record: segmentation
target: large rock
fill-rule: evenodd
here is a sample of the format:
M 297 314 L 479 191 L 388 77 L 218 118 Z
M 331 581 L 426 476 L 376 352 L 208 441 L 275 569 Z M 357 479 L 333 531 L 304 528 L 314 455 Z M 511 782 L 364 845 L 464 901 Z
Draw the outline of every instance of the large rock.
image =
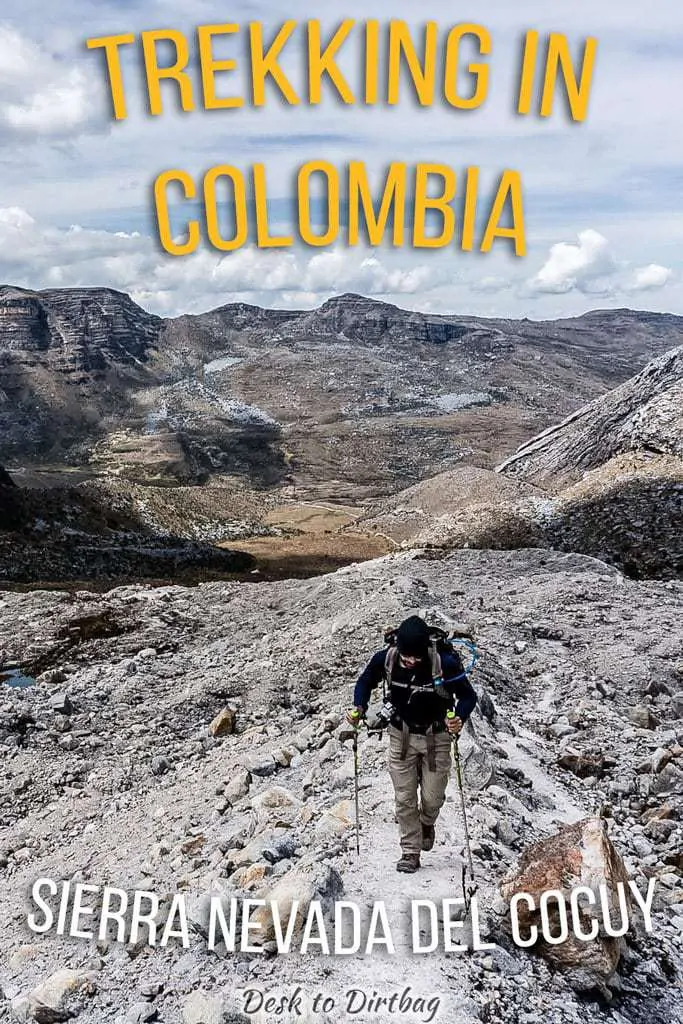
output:
M 277 828 L 291 826 L 299 814 L 302 804 L 300 800 L 284 787 L 273 786 L 259 794 L 252 799 L 252 808 L 256 817 L 256 832 L 268 827 Z
M 518 892 L 531 894 L 537 909 L 542 894 L 550 890 L 562 891 L 569 914 L 569 901 L 572 889 L 583 885 L 593 890 L 599 902 L 599 887 L 606 885 L 610 894 L 616 897 L 616 884 L 628 882 L 628 875 L 619 854 L 607 836 L 605 822 L 598 818 L 590 818 L 562 828 L 558 833 L 527 848 L 522 855 L 518 867 L 505 877 L 500 887 L 503 898 L 509 901 Z M 517 907 L 517 914 L 523 935 L 534 925 L 539 928 L 539 939 L 534 949 L 557 968 L 567 972 L 567 980 L 577 989 L 604 988 L 616 969 L 621 955 L 621 940 L 605 935 L 599 915 L 600 932 L 593 941 L 580 941 L 571 931 L 566 942 L 556 945 L 548 944 L 541 936 L 539 909 L 529 910 L 523 900 Z M 583 926 L 587 931 L 593 918 L 581 912 Z M 553 935 L 559 931 L 557 918 L 553 923 Z
M 266 901 L 266 906 L 256 908 L 251 917 L 252 923 L 260 926 L 259 940 L 264 944 L 275 940 L 275 932 L 271 910 L 271 900 L 277 903 L 281 921 L 287 922 L 295 900 L 299 901 L 296 916 L 294 935 L 298 935 L 303 928 L 310 905 L 313 900 L 321 900 L 324 904 L 340 895 L 343 890 L 342 880 L 338 872 L 329 866 L 314 862 L 300 865 L 288 872 L 271 888 L 260 893 L 259 898 Z
M 231 708 L 226 706 L 215 717 L 210 724 L 208 730 L 210 735 L 215 738 L 221 738 L 234 733 L 236 722 L 236 712 Z
M 64 968 L 57 971 L 32 990 L 27 997 L 22 997 L 13 1004 L 15 1015 L 21 1020 L 34 1020 L 42 1024 L 56 1024 L 76 1016 L 87 1000 L 96 990 L 91 974 Z

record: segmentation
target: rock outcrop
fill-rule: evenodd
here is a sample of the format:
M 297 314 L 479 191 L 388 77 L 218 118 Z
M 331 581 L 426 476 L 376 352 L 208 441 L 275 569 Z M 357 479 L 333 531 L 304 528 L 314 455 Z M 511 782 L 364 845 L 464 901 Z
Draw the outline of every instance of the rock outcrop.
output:
M 508 902 L 517 894 L 524 893 L 532 897 L 533 907 L 525 899 L 518 902 L 516 915 L 524 941 L 536 929 L 538 939 L 535 948 L 555 966 L 564 972 L 578 990 L 600 989 L 605 991 L 619 964 L 623 943 L 607 933 L 601 911 L 603 899 L 606 903 L 609 922 L 615 931 L 621 923 L 618 910 L 621 898 L 628 905 L 628 874 L 620 857 L 607 835 L 606 823 L 600 819 L 590 818 L 565 827 L 553 836 L 540 841 L 524 851 L 519 864 L 501 884 L 501 893 Z M 542 937 L 541 904 L 545 893 L 554 893 L 547 910 L 552 935 L 558 937 L 566 927 L 568 934 L 565 941 L 555 944 Z M 579 887 L 590 889 L 594 901 L 588 906 L 585 896 L 576 909 L 577 922 L 570 904 L 572 892 Z M 598 922 L 597 935 L 590 941 L 581 940 L 576 933 L 577 924 L 585 934 L 590 933 L 594 920 Z M 625 894 L 620 898 L 619 886 Z
M 365 522 L 407 546 L 492 549 L 543 547 L 582 552 L 607 560 L 635 578 L 654 577 L 673 578 L 683 574 L 683 347 L 654 361 L 635 377 L 525 445 L 494 472 L 465 468 L 437 476 L 376 505 Z
M 632 452 L 638 452 L 683 458 L 683 347 L 678 347 L 648 364 L 643 371 L 609 393 L 578 410 L 561 423 L 529 441 L 498 467 L 497 471 L 531 482 L 557 489 L 578 480 L 584 472 L 603 465 L 616 456 Z

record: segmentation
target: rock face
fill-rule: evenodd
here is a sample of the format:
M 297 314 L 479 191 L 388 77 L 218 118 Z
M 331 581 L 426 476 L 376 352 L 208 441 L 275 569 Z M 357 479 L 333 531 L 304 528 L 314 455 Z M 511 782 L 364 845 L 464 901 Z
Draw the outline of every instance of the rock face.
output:
M 59 289 L 37 292 L 5 287 L 0 289 L 0 332 L 3 350 L 48 352 L 54 366 L 64 372 L 86 372 L 92 369 L 105 370 L 108 361 L 131 364 L 146 360 L 150 349 L 157 343 L 161 322 L 160 318 L 146 313 L 125 294 L 109 289 Z
M 7 488 L 16 486 L 10 475 L 4 468 L 5 467 L 0 466 L 0 488 Z
M 616 456 L 630 452 L 652 453 L 663 456 L 683 457 L 683 347 L 679 347 L 648 364 L 642 372 L 605 396 L 597 399 L 574 413 L 561 423 L 523 445 L 514 455 L 499 466 L 497 471 L 546 486 L 558 487 L 577 481 L 585 471 L 603 465 Z
M 65 449 L 102 432 L 103 421 L 109 414 L 130 413 L 130 392 L 153 379 L 146 367 L 150 351 L 157 341 L 162 320 L 143 311 L 126 295 L 107 289 L 76 289 L 35 292 L 7 287 L 0 289 L 0 432 L 2 453 L 16 461 L 52 454 L 56 461 Z
M 517 870 L 501 883 L 501 893 L 509 902 L 516 893 L 528 893 L 534 901 L 534 910 L 524 901 L 519 902 L 517 914 L 522 935 L 525 940 L 533 926 L 542 934 L 540 905 L 543 894 L 552 890 L 561 895 L 568 920 L 572 920 L 569 901 L 572 889 L 583 885 L 594 893 L 596 907 L 600 907 L 601 888 L 607 893 L 613 907 L 619 907 L 618 884 L 627 885 L 628 874 L 619 855 L 607 837 L 606 824 L 599 819 L 591 818 L 565 827 L 557 834 L 536 844 L 524 851 Z M 597 937 L 589 942 L 580 940 L 571 929 L 566 942 L 554 945 L 539 937 L 536 949 L 556 967 L 566 972 L 575 986 L 580 989 L 604 988 L 618 967 L 622 946 L 621 940 L 608 936 L 603 923 Z M 579 913 L 581 929 L 586 933 L 590 931 L 593 919 L 601 920 L 597 911 L 586 913 L 585 900 Z M 561 932 L 559 911 L 554 901 L 549 907 L 549 916 L 554 936 Z M 619 916 L 615 914 L 614 925 L 619 926 Z

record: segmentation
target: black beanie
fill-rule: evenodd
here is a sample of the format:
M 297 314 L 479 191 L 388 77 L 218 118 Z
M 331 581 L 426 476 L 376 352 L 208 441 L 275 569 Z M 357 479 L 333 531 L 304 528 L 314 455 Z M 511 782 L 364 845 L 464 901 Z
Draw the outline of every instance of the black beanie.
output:
M 397 646 L 400 653 L 409 656 L 424 657 L 428 654 L 430 630 L 425 621 L 415 614 L 401 623 L 397 631 Z

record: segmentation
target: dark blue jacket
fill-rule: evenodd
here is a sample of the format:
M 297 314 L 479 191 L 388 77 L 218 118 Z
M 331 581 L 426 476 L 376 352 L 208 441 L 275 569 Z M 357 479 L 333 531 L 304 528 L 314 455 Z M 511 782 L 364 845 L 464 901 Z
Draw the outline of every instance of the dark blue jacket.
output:
M 412 669 L 403 668 L 397 656 L 392 673 L 392 683 L 429 687 L 428 691 L 413 691 L 410 686 L 392 685 L 386 695 L 397 712 L 392 724 L 400 725 L 404 721 L 411 727 L 423 728 L 430 725 L 443 726 L 447 711 L 454 710 L 464 723 L 476 706 L 477 696 L 464 671 L 459 656 L 455 653 L 441 655 L 441 662 L 444 687 L 451 696 L 450 702 L 445 700 L 431 688 L 432 674 L 430 660 L 425 659 Z M 375 653 L 358 679 L 354 692 L 354 705 L 367 710 L 372 691 L 380 685 L 385 673 L 385 663 L 388 647 Z

